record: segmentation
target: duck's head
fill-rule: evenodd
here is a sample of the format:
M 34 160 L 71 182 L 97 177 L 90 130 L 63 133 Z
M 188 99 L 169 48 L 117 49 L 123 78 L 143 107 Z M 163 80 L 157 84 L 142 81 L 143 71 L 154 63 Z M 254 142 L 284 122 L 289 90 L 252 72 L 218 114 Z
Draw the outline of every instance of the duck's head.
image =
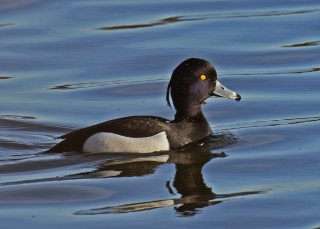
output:
M 168 105 L 171 107 L 169 96 L 171 91 L 172 102 L 174 106 L 177 111 L 177 115 L 180 116 L 192 117 L 202 112 L 201 110 L 201 106 L 207 98 L 214 96 L 222 97 L 232 99 L 239 101 L 241 100 L 241 96 L 235 92 L 228 89 L 217 81 L 217 74 L 215 69 L 211 63 L 203 59 L 191 58 L 184 61 L 175 68 L 173 72 L 167 88 L 167 95 L 166 97 Z

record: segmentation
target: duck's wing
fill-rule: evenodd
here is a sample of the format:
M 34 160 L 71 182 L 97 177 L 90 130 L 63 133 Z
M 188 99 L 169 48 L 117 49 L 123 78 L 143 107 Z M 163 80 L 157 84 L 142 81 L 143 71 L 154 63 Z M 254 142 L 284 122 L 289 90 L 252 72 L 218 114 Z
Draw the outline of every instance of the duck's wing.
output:
M 59 139 L 65 139 L 53 147 L 46 152 L 59 152 L 78 151 L 82 151 L 83 144 L 89 137 L 97 133 L 104 132 L 112 133 L 128 137 L 149 137 L 164 131 L 169 131 L 169 126 L 167 123 L 169 120 L 159 117 L 153 116 L 133 116 L 129 117 L 121 118 L 108 121 L 98 124 L 74 131 L 64 135 L 60 136 Z
M 61 136 L 58 138 L 65 139 L 73 137 L 87 136 L 87 137 L 100 132 L 108 132 L 117 134 L 129 137 L 148 137 L 158 133 L 164 131 L 167 126 L 168 120 L 164 118 L 153 116 L 133 116 L 129 117 L 126 117 L 112 120 L 77 130 Z

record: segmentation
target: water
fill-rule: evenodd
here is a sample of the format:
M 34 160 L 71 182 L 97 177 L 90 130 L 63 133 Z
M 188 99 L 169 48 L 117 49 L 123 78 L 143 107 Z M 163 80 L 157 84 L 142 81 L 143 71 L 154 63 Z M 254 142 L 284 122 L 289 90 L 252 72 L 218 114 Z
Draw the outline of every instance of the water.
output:
M 151 225 L 155 228 L 171 227 L 176 228 L 320 228 L 319 137 L 320 124 L 319 75 L 320 45 L 319 29 L 320 3 L 314 0 L 300 1 L 236 1 L 134 1 L 29 1 L 0 1 L 0 228 L 89 228 L 139 228 Z M 220 75 L 219 80 L 228 87 L 238 92 L 243 98 L 240 103 L 222 99 L 210 99 L 203 109 L 215 133 L 207 143 L 178 152 L 144 155 L 86 154 L 74 153 L 51 155 L 40 153 L 58 142 L 54 138 L 75 129 L 114 118 L 138 114 L 163 116 L 172 120 L 174 113 L 165 103 L 165 91 L 172 69 L 183 60 L 190 57 L 202 57 L 214 63 Z

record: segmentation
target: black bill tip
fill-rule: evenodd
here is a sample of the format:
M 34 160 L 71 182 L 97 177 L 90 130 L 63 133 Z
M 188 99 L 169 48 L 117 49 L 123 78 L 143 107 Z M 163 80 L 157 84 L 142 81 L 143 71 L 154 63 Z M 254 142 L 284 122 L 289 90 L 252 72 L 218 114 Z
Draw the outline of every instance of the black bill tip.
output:
M 238 93 L 237 96 L 235 100 L 238 102 L 241 100 L 241 97 Z

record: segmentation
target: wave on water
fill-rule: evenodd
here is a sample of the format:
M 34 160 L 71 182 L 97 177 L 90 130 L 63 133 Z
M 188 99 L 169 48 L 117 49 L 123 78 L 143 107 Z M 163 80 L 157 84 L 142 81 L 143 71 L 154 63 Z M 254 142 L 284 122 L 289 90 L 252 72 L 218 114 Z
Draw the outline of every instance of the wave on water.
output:
M 149 22 L 133 24 L 108 26 L 96 28 L 98 30 L 112 30 L 131 29 L 144 28 L 176 23 L 180 22 L 197 21 L 209 20 L 218 19 L 239 19 L 243 18 L 262 17 L 269 17 L 278 16 L 291 15 L 311 13 L 319 12 L 320 9 L 296 9 L 291 10 L 277 10 L 257 12 L 246 12 L 224 13 L 213 13 L 207 14 L 187 15 L 168 17 L 161 19 Z
M 320 67 L 312 67 L 314 68 L 296 69 L 286 69 L 280 70 L 282 69 L 271 71 L 260 71 L 250 70 L 250 72 L 242 72 L 240 71 L 236 73 L 231 73 L 219 74 L 222 76 L 234 76 L 232 75 L 241 76 L 250 76 L 269 75 L 290 75 L 299 74 L 312 73 L 320 71 Z
M 15 77 L 9 76 L 0 76 L 0 80 L 9 79 L 13 78 Z
M 307 42 L 297 43 L 289 45 L 281 46 L 284 47 L 300 47 L 309 46 L 313 46 L 320 45 L 320 40 L 315 40 L 317 41 L 313 41 Z
M 0 117 L 0 126 L 1 130 L 0 143 L 0 153 L 1 151 L 0 165 L 6 165 L 19 162 L 33 158 L 38 157 L 38 153 L 52 146 L 53 135 L 54 136 L 61 133 L 67 131 L 71 130 L 68 128 L 38 122 L 39 118 L 37 117 L 25 115 L 20 115 L 2 114 Z
M 151 82 L 162 81 L 166 79 L 160 78 L 151 78 L 153 79 L 147 78 L 138 78 L 140 79 L 124 80 L 112 80 L 104 81 L 84 82 L 74 83 L 59 85 L 57 85 L 50 88 L 52 90 L 68 90 L 77 89 L 92 88 L 108 86 L 115 85 L 125 85 L 129 84 L 142 83 Z
M 320 120 L 320 116 L 314 116 L 312 117 L 306 117 L 286 118 L 281 119 L 265 120 L 261 120 L 249 122 L 244 122 L 230 125 L 230 126 L 225 124 L 222 126 L 215 126 L 215 128 L 221 131 L 226 130 L 249 129 L 248 128 L 268 127 L 293 125 L 309 123 L 314 122 L 319 122 Z

